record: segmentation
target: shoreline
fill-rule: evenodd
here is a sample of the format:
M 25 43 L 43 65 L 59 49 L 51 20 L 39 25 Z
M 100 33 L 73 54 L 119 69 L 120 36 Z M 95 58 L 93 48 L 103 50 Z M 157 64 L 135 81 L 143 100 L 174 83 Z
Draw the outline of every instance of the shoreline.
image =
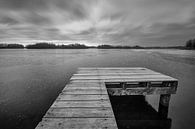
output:
M 181 48 L 0 48 L 1 49 L 19 49 L 17 50 L 22 49 L 30 49 L 28 50 L 33 49 L 131 49 L 146 50 L 159 49 L 159 50 L 163 49 L 164 51 L 164 49 L 179 50 L 195 50 L 195 49 Z

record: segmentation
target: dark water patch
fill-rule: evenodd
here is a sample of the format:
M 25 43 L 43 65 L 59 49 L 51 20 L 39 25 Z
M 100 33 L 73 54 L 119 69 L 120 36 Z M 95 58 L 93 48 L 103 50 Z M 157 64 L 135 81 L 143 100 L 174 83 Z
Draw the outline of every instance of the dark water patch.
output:
M 134 96 L 109 96 L 111 101 L 112 106 L 117 123 L 119 129 L 170 129 L 171 127 L 171 119 L 169 118 L 162 118 L 156 110 L 145 100 L 145 96 L 140 95 L 136 95 Z

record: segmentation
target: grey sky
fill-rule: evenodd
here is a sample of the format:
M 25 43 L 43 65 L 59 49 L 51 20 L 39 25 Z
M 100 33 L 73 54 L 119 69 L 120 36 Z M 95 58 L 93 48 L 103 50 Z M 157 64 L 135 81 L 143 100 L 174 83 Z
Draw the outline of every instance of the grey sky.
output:
M 69 43 L 84 43 L 93 45 L 100 44 L 130 45 L 157 46 L 164 46 L 183 45 L 187 39 L 195 38 L 195 0 L 0 0 L 0 42 L 17 42 L 48 41 L 53 41 L 57 42 L 61 41 Z

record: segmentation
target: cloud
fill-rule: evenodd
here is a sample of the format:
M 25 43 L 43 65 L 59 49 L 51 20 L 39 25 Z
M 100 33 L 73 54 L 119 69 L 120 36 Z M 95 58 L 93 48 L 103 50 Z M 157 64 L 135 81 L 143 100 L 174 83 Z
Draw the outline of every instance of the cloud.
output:
M 150 46 L 183 45 L 185 41 L 191 38 L 195 35 L 195 0 L 126 0 L 73 0 L 24 0 L 0 0 L 0 38 L 2 42 L 6 41 L 39 40 L 61 40 L 71 42 L 84 42 L 93 44 L 101 43 L 110 44 L 137 45 Z

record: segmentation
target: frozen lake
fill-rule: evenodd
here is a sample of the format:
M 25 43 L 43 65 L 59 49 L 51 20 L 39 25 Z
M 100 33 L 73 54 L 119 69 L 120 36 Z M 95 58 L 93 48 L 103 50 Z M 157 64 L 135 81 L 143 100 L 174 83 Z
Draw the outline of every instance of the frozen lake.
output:
M 110 67 L 114 66 L 123 67 L 145 67 L 168 75 L 178 79 L 179 83 L 177 94 L 172 95 L 169 110 L 169 116 L 172 120 L 172 129 L 195 128 L 194 120 L 195 118 L 195 100 L 194 102 L 195 94 L 195 51 L 185 50 L 147 50 L 115 49 L 73 49 L 29 50 L 25 49 L 17 50 L 7 50 L 0 50 L 0 128 L 5 129 L 11 128 L 26 129 L 26 128 L 33 129 L 41 118 L 61 91 L 73 73 L 75 73 L 78 67 L 82 67 L 87 66 L 91 67 L 95 66 L 102 67 Z M 146 99 L 156 110 L 158 106 L 158 96 L 148 96 Z

